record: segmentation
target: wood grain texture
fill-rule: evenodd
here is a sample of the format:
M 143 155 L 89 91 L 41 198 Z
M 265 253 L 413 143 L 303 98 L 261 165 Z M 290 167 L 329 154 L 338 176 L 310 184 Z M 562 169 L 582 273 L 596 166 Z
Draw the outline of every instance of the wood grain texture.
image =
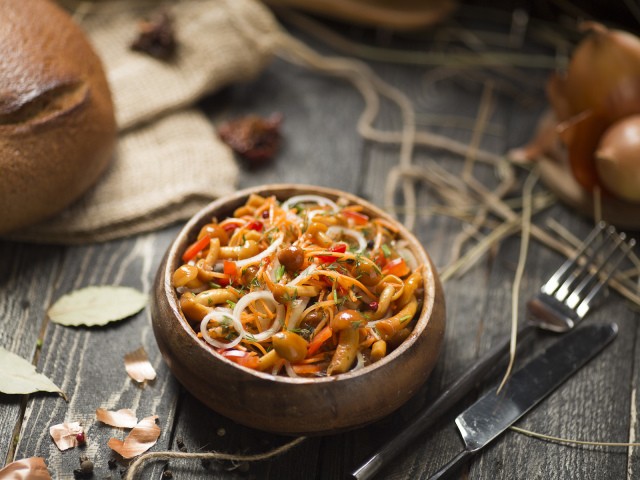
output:
M 0 318 L 0 345 L 12 352 L 30 361 L 37 355 L 46 304 L 51 296 L 49 286 L 55 282 L 60 273 L 60 267 L 64 254 L 64 249 L 60 248 L 43 249 L 39 247 L 19 245 L 7 242 L 0 244 Z M 22 420 L 23 411 L 22 395 L 0 395 L 0 439 L 0 458 L 5 459 L 13 446 L 16 431 Z M 46 394 L 35 395 L 52 396 Z
M 73 478 L 72 470 L 79 467 L 79 454 L 85 454 L 94 462 L 96 475 L 112 475 L 107 463 L 111 454 L 105 443 L 112 435 L 122 439 L 123 432 L 97 423 L 95 419 L 95 409 L 101 407 L 112 410 L 131 407 L 140 418 L 154 414 L 159 415 L 162 433 L 158 446 L 167 445 L 171 430 L 172 419 L 177 397 L 177 386 L 160 358 L 150 327 L 147 308 L 134 317 L 99 328 L 71 328 L 47 323 L 38 368 L 63 389 L 69 399 L 68 403 L 56 396 L 34 395 L 28 401 L 15 456 L 19 458 L 36 455 L 45 457 L 49 468 L 55 478 Z M 89 285 L 124 285 L 149 293 L 151 279 L 159 263 L 158 251 L 162 251 L 175 232 L 167 231 L 106 244 L 69 249 L 59 267 L 60 273 L 57 279 L 44 289 L 49 293 L 41 306 L 45 308 L 65 293 Z M 85 427 L 87 447 L 64 452 L 58 451 L 48 434 L 50 426 L 65 421 L 78 421 Z M 158 373 L 157 379 L 144 387 L 138 386 L 125 373 L 123 356 L 143 345 Z
M 98 245 L 65 248 L 0 242 L 0 345 L 28 359 L 36 358 L 38 337 L 44 339 L 36 368 L 56 381 L 70 397 L 69 404 L 54 395 L 30 395 L 23 413 L 21 396 L 0 395 L 0 454 L 3 461 L 10 450 L 13 431 L 20 429 L 15 458 L 43 455 L 56 479 L 72 478 L 80 454 L 85 453 L 97 464 L 95 478 L 119 478 L 121 466 L 111 471 L 107 464 L 111 454 L 105 443 L 112 435 L 122 439 L 124 432 L 95 423 L 94 412 L 97 407 L 136 409 L 139 417 L 158 413 L 163 434 L 154 450 L 178 450 L 180 442 L 189 452 L 212 451 L 244 454 L 263 453 L 292 439 L 241 426 L 209 410 L 177 383 L 162 360 L 151 331 L 148 309 L 125 321 L 95 329 L 62 327 L 46 321 L 46 308 L 64 293 L 89 284 L 121 284 L 149 291 L 162 255 L 178 231 L 178 226 L 152 234 Z M 292 450 L 271 460 L 252 463 L 211 462 L 205 466 L 196 460 L 153 461 L 145 465 L 138 478 L 158 478 L 164 468 L 181 480 L 217 479 L 222 480 L 331 480 L 345 477 L 428 404 L 475 361 L 510 332 L 511 287 L 518 258 L 519 236 L 504 241 L 466 274 L 443 284 L 448 310 L 446 336 L 437 365 L 426 384 L 399 410 L 375 423 L 343 434 L 309 438 Z M 282 149 L 273 163 L 251 169 L 243 165 L 239 187 L 286 182 L 319 184 L 352 192 L 382 206 L 387 172 L 397 163 L 398 149 L 361 140 L 354 128 L 364 102 L 350 84 L 276 60 L 258 79 L 229 88 L 203 101 L 201 106 L 215 124 L 248 113 L 270 114 L 277 110 L 284 114 Z M 585 322 L 617 321 L 621 330 L 616 342 L 519 422 L 519 426 L 548 434 L 588 440 L 639 441 L 637 420 L 640 353 L 638 346 L 638 315 L 613 293 Z M 434 118 L 440 123 L 422 127 L 468 144 L 486 79 L 494 80 L 493 108 L 481 146 L 498 154 L 526 142 L 540 113 L 544 72 L 508 72 L 498 77 L 477 70 L 465 72 L 370 63 L 372 68 L 382 77 L 407 93 L 416 105 L 419 119 Z M 640 473 L 640 455 L 636 449 L 567 446 L 508 432 L 473 460 L 463 473 L 463 478 L 482 480 L 522 478 L 548 480 L 637 478 Z M 379 474 L 379 479 L 410 480 L 429 477 L 463 446 L 453 423 L 456 414 L 501 377 L 505 366 L 497 364 L 490 381 L 482 384 Z M 440 269 L 451 260 L 451 248 L 463 225 L 457 220 L 428 213 L 426 208 L 434 203 L 436 194 L 420 183 L 418 190 L 419 217 L 414 232 Z M 560 256 L 534 241 L 531 245 L 521 289 L 520 316 L 525 316 L 524 302 L 562 262 Z M 88 429 L 88 447 L 60 453 L 47 434 L 50 425 L 67 420 L 81 420 Z M 158 379 L 142 389 L 125 376 L 122 356 L 143 344 L 158 372 Z M 552 217 L 580 237 L 589 232 L 589 222 L 560 203 L 534 219 L 537 225 Z M 460 157 L 437 149 L 417 148 L 414 161 L 422 166 L 432 161 L 459 175 L 464 165 Z M 531 343 L 519 345 L 516 367 L 553 340 L 554 334 L 536 333 Z M 386 102 L 375 124 L 381 128 L 399 129 L 400 113 Z M 478 166 L 475 173 L 488 182 L 494 182 L 492 169 Z M 296 32 L 294 33 L 322 51 L 332 53 L 329 49 Z M 512 89 L 502 88 L 505 79 L 520 78 L 523 84 L 511 83 Z M 379 45 L 394 45 L 394 39 L 380 34 Z M 371 34 L 355 29 L 348 32 L 355 38 Z

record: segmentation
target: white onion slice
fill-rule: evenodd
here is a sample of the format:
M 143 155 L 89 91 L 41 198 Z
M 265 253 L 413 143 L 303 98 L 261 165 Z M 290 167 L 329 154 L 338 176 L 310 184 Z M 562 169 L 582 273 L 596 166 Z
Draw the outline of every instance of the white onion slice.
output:
M 291 303 L 291 313 L 289 319 L 287 323 L 287 329 L 290 330 L 297 328 L 302 313 L 306 308 L 309 302 L 310 297 L 302 297 L 295 300 Z
M 309 278 L 317 268 L 317 264 L 311 264 L 296 277 L 288 283 L 287 282 L 286 286 L 295 286 L 302 282 L 303 281 Z
M 232 318 L 234 327 L 239 333 L 241 337 L 253 340 L 260 342 L 266 340 L 279 331 L 282 325 L 284 317 L 284 306 L 277 304 L 271 291 L 257 291 L 246 294 L 238 301 L 233 311 Z M 252 302 L 257 300 L 265 300 L 276 304 L 276 317 L 271 326 L 267 330 L 255 335 L 248 333 L 244 328 L 240 319 L 242 313 Z
M 285 210 L 289 210 L 291 206 L 300 203 L 315 203 L 321 206 L 329 206 L 335 211 L 339 211 L 339 206 L 331 200 L 327 198 L 322 196 L 309 194 L 310 195 L 301 195 L 290 197 L 289 199 L 282 203 L 281 207 Z
M 261 342 L 266 340 L 270 338 L 276 333 L 280 331 L 284 320 L 285 314 L 285 307 L 282 305 L 276 305 L 276 317 L 270 327 L 259 334 L 251 335 L 250 339 L 257 342 Z
M 336 238 L 341 235 L 350 237 L 354 239 L 358 242 L 359 247 L 357 252 L 363 252 L 367 246 L 367 242 L 363 235 L 358 231 L 353 229 L 345 228 L 337 226 L 332 226 L 327 229 L 327 235 L 331 238 Z
M 223 321 L 226 319 L 231 319 L 231 312 L 230 308 L 225 310 L 213 310 L 204 317 L 200 325 L 200 330 L 205 341 L 215 347 L 222 349 L 229 349 L 239 344 L 242 339 L 242 335 L 238 332 L 238 336 L 231 342 L 222 342 L 211 337 L 207 327 L 210 320 L 215 320 L 219 322 Z
M 284 235 L 280 235 L 277 239 L 272 242 L 265 250 L 258 254 L 252 257 L 247 258 L 242 260 L 236 261 L 236 268 L 242 268 L 247 265 L 259 262 L 261 260 L 266 257 L 275 252 L 278 247 L 283 241 Z
M 293 377 L 300 377 L 295 372 L 289 361 L 287 361 L 285 360 L 284 364 L 286 372 L 287 372 L 288 376 Z
M 360 369 L 364 367 L 364 358 L 362 353 L 360 352 L 362 351 L 358 351 L 356 355 L 356 360 L 357 358 L 356 364 L 353 368 L 352 371 L 355 371 Z
M 278 269 L 281 265 L 281 264 L 277 257 L 276 257 L 269 266 L 271 268 L 266 272 L 272 282 L 276 283 L 279 281 L 275 279 L 275 275 Z
M 401 245 L 396 246 L 396 250 L 400 256 L 404 259 L 411 271 L 415 271 L 418 267 L 418 263 L 415 256 L 411 250 L 407 246 Z
M 292 222 L 297 222 L 302 223 L 303 221 L 303 219 L 292 211 L 287 211 L 286 214 L 287 221 L 288 220 Z

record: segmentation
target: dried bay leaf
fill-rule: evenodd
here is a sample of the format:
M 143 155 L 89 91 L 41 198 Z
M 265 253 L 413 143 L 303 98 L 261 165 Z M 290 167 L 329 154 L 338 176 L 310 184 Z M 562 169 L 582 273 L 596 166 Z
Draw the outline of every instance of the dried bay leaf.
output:
M 60 388 L 44 375 L 36 372 L 35 366 L 28 361 L 17 355 L 1 347 L 0 348 L 0 392 L 11 394 L 27 394 L 42 391 L 59 393 L 64 395 Z
M 4 468 L 0 469 L 0 480 L 51 480 L 52 478 L 49 473 L 46 465 L 42 457 L 29 457 L 9 463 Z
M 156 372 L 149 360 L 144 347 L 141 347 L 136 350 L 125 355 L 124 357 L 125 369 L 130 377 L 137 382 L 141 383 L 147 380 L 154 380 L 156 377 Z
M 160 427 L 155 423 L 159 416 L 153 415 L 142 419 L 131 431 L 124 440 L 124 441 L 113 437 L 109 439 L 108 444 L 109 447 L 126 459 L 132 458 L 143 453 L 156 444 L 161 432 Z
M 96 419 L 101 422 L 114 427 L 125 428 L 132 428 L 136 426 L 138 422 L 138 420 L 134 412 L 130 409 L 121 409 L 117 411 L 109 411 L 99 407 L 96 411 Z
M 144 308 L 147 302 L 147 295 L 133 288 L 118 286 L 91 286 L 68 293 L 56 301 L 54 305 L 49 308 L 48 314 L 53 322 L 67 326 L 101 326 L 113 321 L 122 320 L 135 314 Z

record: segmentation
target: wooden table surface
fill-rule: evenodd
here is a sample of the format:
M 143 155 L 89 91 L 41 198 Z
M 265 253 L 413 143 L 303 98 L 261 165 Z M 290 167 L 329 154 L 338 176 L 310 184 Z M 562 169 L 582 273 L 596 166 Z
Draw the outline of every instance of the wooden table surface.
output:
M 0 394 L 0 458 L 4 463 L 30 456 L 44 457 L 54 478 L 72 478 L 81 453 L 95 461 L 94 479 L 120 478 L 123 465 L 109 469 L 110 450 L 106 445 L 114 430 L 95 422 L 95 408 L 133 408 L 140 417 L 158 414 L 162 433 L 153 451 L 176 450 L 181 441 L 189 452 L 216 451 L 245 454 L 265 452 L 292 440 L 238 425 L 204 407 L 178 384 L 161 358 L 151 329 L 149 308 L 127 320 L 99 328 L 68 328 L 49 322 L 45 310 L 63 294 L 88 285 L 125 285 L 149 292 L 162 255 L 181 227 L 177 225 L 160 231 L 106 243 L 67 247 L 0 241 L 0 345 L 30 360 L 68 394 L 69 402 L 49 393 L 25 396 Z M 469 272 L 444 284 L 447 307 L 446 337 L 437 366 L 423 389 L 396 413 L 370 426 L 342 434 L 309 438 L 286 453 L 270 460 L 251 463 L 212 462 L 207 467 L 195 460 L 154 461 L 147 463 L 139 478 L 160 478 L 168 468 L 177 479 L 337 479 L 345 477 L 439 394 L 447 386 L 510 331 L 511 291 L 521 238 L 517 234 L 499 243 Z M 202 106 L 215 123 L 244 114 L 282 112 L 284 144 L 275 161 L 259 169 L 242 168 L 238 187 L 285 182 L 318 184 L 356 193 L 382 206 L 385 177 L 398 160 L 398 149 L 362 140 L 355 127 L 364 102 L 350 84 L 276 59 L 257 80 L 227 89 L 203 101 Z M 545 104 L 543 85 L 548 72 L 531 69 L 514 70 L 518 75 L 504 75 L 488 70 L 460 70 L 370 62 L 371 67 L 384 79 L 404 91 L 415 103 L 419 128 L 443 134 L 468 144 L 473 141 L 473 127 L 488 80 L 495 79 L 489 123 L 479 143 L 483 149 L 500 154 L 527 141 Z M 627 442 L 636 440 L 640 432 L 636 414 L 640 359 L 638 315 L 615 293 L 584 322 L 593 323 L 615 320 L 621 330 L 616 341 L 517 424 L 521 427 L 550 435 L 588 440 Z M 469 463 L 465 479 L 608 479 L 637 478 L 640 474 L 640 455 L 637 449 L 571 446 L 534 439 L 509 431 Z M 490 381 L 482 384 L 390 464 L 378 478 L 405 480 L 427 477 L 463 447 L 453 423 L 454 416 L 499 378 L 505 367 L 499 367 Z M 450 262 L 452 244 L 464 226 L 458 219 L 421 213 L 414 230 L 440 269 Z M 533 294 L 564 258 L 538 242 L 532 240 L 521 288 L 523 299 Z M 124 374 L 123 355 L 143 345 L 159 375 L 152 384 L 139 388 Z M 87 428 L 87 447 L 59 452 L 48 434 L 49 426 L 65 421 L 80 421 Z M 560 203 L 533 218 L 538 226 L 553 218 L 580 237 L 590 231 L 590 221 Z M 433 160 L 452 172 L 461 172 L 461 157 L 438 149 L 417 148 L 414 163 L 421 165 Z M 537 333 L 531 343 L 520 347 L 517 364 L 553 340 L 552 334 Z M 400 128 L 400 116 L 392 106 L 385 104 L 376 125 L 388 130 Z M 388 47 L 398 40 L 391 35 L 373 35 L 355 28 L 352 38 Z M 419 207 L 434 204 L 433 192 L 418 183 Z M 332 50 L 297 32 L 300 37 L 326 53 Z

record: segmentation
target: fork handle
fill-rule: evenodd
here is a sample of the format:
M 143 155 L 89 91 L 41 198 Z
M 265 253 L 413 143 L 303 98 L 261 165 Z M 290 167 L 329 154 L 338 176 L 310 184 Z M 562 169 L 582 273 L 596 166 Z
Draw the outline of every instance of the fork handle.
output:
M 399 453 L 415 440 L 418 436 L 434 424 L 445 413 L 468 393 L 472 390 L 476 384 L 485 378 L 495 365 L 509 350 L 510 338 L 506 339 L 489 351 L 441 394 L 434 402 L 413 421 L 406 426 L 356 470 L 352 474 L 352 479 L 363 480 L 370 479 L 384 466 Z M 521 341 L 535 330 L 535 326 L 527 323 L 518 329 L 518 337 Z

